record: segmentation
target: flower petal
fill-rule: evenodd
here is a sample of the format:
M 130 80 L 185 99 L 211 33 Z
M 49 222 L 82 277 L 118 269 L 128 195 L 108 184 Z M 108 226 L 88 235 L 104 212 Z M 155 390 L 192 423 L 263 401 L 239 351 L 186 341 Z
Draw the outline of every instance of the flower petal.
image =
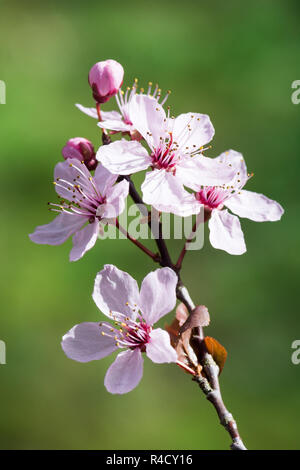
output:
M 122 117 L 120 113 L 116 111 L 102 111 L 101 109 L 101 116 L 103 120 L 103 121 L 108 120 L 122 120 Z M 95 107 L 84 107 L 83 105 L 79 104 L 75 104 L 76 107 L 81 111 L 87 115 L 96 119 L 98 119 L 98 116 L 97 111 Z
M 55 166 L 54 173 L 54 179 L 55 189 L 57 193 L 64 199 L 68 200 L 72 199 L 71 185 L 74 184 L 74 181 L 79 175 L 82 179 L 82 174 L 84 175 L 83 178 L 90 179 L 91 175 L 89 171 L 85 165 L 81 163 L 78 159 L 67 159 L 66 161 L 60 162 Z M 63 182 L 59 183 L 59 179 L 69 182 L 70 186 Z M 78 180 L 79 184 L 82 180 Z
M 132 125 L 126 123 L 120 120 L 116 120 L 110 119 L 108 120 L 104 120 L 98 123 L 97 125 L 102 128 L 112 130 L 118 132 L 128 132 L 132 129 Z
M 95 245 L 99 232 L 99 222 L 97 218 L 93 223 L 90 223 L 80 230 L 76 232 L 72 239 L 73 243 L 73 247 L 70 253 L 70 261 L 76 261 L 84 256 L 83 255 Z
M 97 274 L 95 281 L 93 293 L 93 299 L 100 310 L 110 318 L 110 311 L 122 313 L 133 319 L 135 319 L 137 315 L 137 311 L 139 303 L 139 291 L 137 283 L 128 273 L 120 270 L 113 265 L 105 265 L 103 270 Z
M 97 167 L 93 178 L 102 196 L 105 196 L 107 192 L 113 185 L 116 181 L 119 175 L 113 174 L 102 165 L 100 163 Z
M 153 362 L 158 363 L 169 363 L 177 361 L 177 355 L 175 349 L 171 345 L 170 340 L 170 336 L 166 331 L 159 328 L 152 331 L 150 335 L 150 342 L 146 346 L 146 354 Z
M 115 360 L 107 371 L 104 382 L 104 384 L 108 392 L 115 394 L 122 394 L 132 391 L 139 383 L 143 374 L 143 359 L 140 350 L 137 348 L 133 350 L 127 350 L 118 354 Z
M 96 119 L 98 119 L 97 111 L 95 107 L 84 107 L 83 105 L 76 103 L 75 106 L 81 111 L 85 114 Z
M 125 207 L 125 201 L 128 195 L 129 191 L 129 181 L 123 180 L 112 187 L 108 190 L 106 198 L 106 204 L 104 204 L 103 209 L 102 216 L 106 218 L 115 218 L 124 211 Z
M 180 115 L 171 121 L 170 131 L 173 133 L 173 142 L 178 142 L 180 151 L 190 154 L 192 152 L 211 141 L 214 135 L 215 131 L 208 115 L 196 113 L 186 113 Z
M 241 217 L 247 218 L 257 222 L 272 221 L 279 221 L 284 211 L 280 204 L 275 201 L 268 198 L 262 194 L 244 190 L 243 190 L 228 199 L 225 204 L 230 210 L 236 214 Z
M 235 186 L 243 187 L 246 183 L 249 178 L 245 161 L 241 153 L 231 149 L 224 152 L 213 160 L 217 161 L 226 165 L 230 165 L 234 171 L 234 175 L 233 179 L 231 183 Z
M 167 123 L 165 111 L 155 98 L 145 95 L 135 95 L 132 99 L 129 105 L 129 111 L 130 119 L 134 128 L 142 135 L 147 142 L 150 148 L 157 147 L 160 143 L 160 137 L 164 138 L 167 134 Z
M 113 337 L 101 334 L 110 331 L 103 325 L 112 326 L 107 323 L 98 324 L 100 322 L 85 322 L 74 326 L 71 330 L 63 336 L 61 344 L 62 348 L 66 355 L 69 358 L 79 362 L 87 362 L 100 359 L 110 354 L 118 348 Z
M 151 160 L 145 148 L 137 141 L 128 141 L 124 140 L 114 142 L 108 145 L 101 146 L 98 151 L 96 157 L 111 173 L 126 175 L 146 169 L 151 164 Z
M 211 217 L 208 223 L 210 231 L 210 242 L 213 247 L 219 249 L 224 250 L 230 254 L 235 255 L 240 255 L 246 252 L 246 248 L 243 234 L 238 217 L 231 214 L 226 210 L 218 211 L 220 210 L 213 210 Z
M 176 288 L 178 280 L 177 276 L 173 270 L 167 267 L 164 267 L 149 273 L 143 280 L 140 293 L 140 307 L 147 324 L 152 325 L 156 322 L 163 316 L 171 311 L 176 306 Z
M 176 175 L 181 182 L 188 187 L 198 192 L 201 186 L 214 186 L 222 185 L 231 181 L 236 173 L 227 163 L 220 163 L 215 159 L 210 158 L 199 155 L 196 156 L 182 159 L 176 166 Z
M 188 194 L 184 189 L 183 185 L 179 179 L 171 173 L 165 170 L 155 170 L 147 173 L 144 181 L 141 187 L 143 194 L 143 201 L 147 204 L 151 204 L 158 210 L 166 212 L 173 212 L 182 215 L 180 206 L 186 201 L 189 202 L 189 198 Z M 184 207 L 181 208 L 184 212 Z M 188 209 L 188 203 L 186 209 Z
M 34 242 L 40 244 L 59 245 L 66 241 L 69 237 L 83 226 L 86 221 L 86 218 L 79 216 L 63 213 L 56 217 L 53 221 L 48 224 L 37 226 L 34 232 L 29 235 L 30 239 Z

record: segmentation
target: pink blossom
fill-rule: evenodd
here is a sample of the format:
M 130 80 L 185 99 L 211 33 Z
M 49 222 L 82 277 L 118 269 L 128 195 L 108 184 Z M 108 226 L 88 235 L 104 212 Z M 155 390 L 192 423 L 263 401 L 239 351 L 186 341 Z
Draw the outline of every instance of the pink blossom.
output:
M 96 157 L 109 171 L 115 174 L 127 175 L 149 168 L 153 171 L 147 173 L 142 188 L 144 202 L 153 205 L 158 211 L 171 212 L 176 210 L 175 214 L 187 216 L 194 213 L 196 209 L 195 200 L 182 186 L 186 183 L 192 181 L 207 185 L 216 184 L 221 184 L 232 179 L 235 171 L 226 164 L 220 165 L 215 161 L 202 155 L 203 148 L 212 138 L 214 134 L 214 129 L 207 115 L 195 113 L 182 114 L 175 118 L 167 117 L 163 108 L 153 97 L 142 95 L 137 95 L 132 98 L 129 108 L 131 121 L 134 127 L 145 139 L 150 150 L 150 154 L 139 142 L 121 140 L 99 148 Z
M 50 210 L 60 213 L 53 221 L 46 225 L 38 226 L 30 236 L 31 241 L 39 244 L 60 245 L 73 235 L 73 247 L 70 253 L 70 261 L 75 261 L 79 259 L 90 249 L 95 245 L 100 229 L 99 223 L 116 217 L 125 209 L 125 200 L 128 194 L 129 188 L 128 182 L 124 180 L 116 184 L 117 175 L 113 175 L 100 164 L 97 168 L 93 177 L 84 164 L 75 159 L 69 159 L 56 165 L 54 173 L 54 183 L 56 191 L 61 200 L 58 204 L 50 203 Z
M 80 137 L 76 137 L 69 140 L 63 148 L 62 150 L 62 154 L 65 159 L 71 158 L 75 158 L 80 161 L 84 161 L 84 165 L 85 164 L 89 170 L 94 170 L 97 165 L 97 161 L 95 158 L 95 153 L 93 145 L 90 141 L 84 138 Z
M 121 89 L 115 98 L 120 112 L 114 111 L 106 112 L 101 110 L 102 121 L 98 123 L 99 127 L 116 132 L 129 133 L 133 140 L 139 140 L 143 137 L 137 132 L 132 123 L 130 115 L 130 105 L 137 92 L 137 80 L 135 80 L 132 87 L 127 87 L 125 94 Z M 86 114 L 98 120 L 98 114 L 96 108 L 91 108 L 85 107 L 79 104 L 75 104 L 77 108 Z M 161 91 L 156 84 L 152 93 L 152 84 L 150 81 L 149 84 L 146 96 L 152 96 L 158 102 L 161 96 Z M 161 102 L 161 106 L 165 103 L 170 93 L 169 90 Z
M 91 69 L 88 77 L 89 83 L 93 91 L 93 96 L 97 103 L 102 103 L 108 101 L 111 97 L 117 93 L 121 86 L 123 81 L 124 71 L 122 66 L 117 61 L 109 59 L 109 60 L 102 61 L 95 64 Z
M 226 163 L 236 170 L 236 174 L 233 180 L 229 184 L 220 186 L 202 186 L 199 184 L 186 184 L 191 188 L 196 191 L 195 198 L 199 204 L 198 213 L 204 205 L 206 210 L 211 212 L 211 216 L 208 223 L 210 234 L 210 241 L 213 247 L 224 250 L 233 255 L 241 255 L 246 251 L 246 247 L 239 219 L 236 215 L 232 215 L 225 207 L 229 209 L 240 217 L 259 222 L 270 221 L 279 221 L 284 211 L 280 204 L 275 201 L 268 198 L 264 195 L 242 189 L 248 180 L 252 175 L 248 174 L 246 165 L 242 155 L 234 150 L 230 150 L 221 154 L 216 160 L 223 164 Z
M 119 349 L 125 349 L 120 352 L 106 373 L 104 384 L 110 393 L 121 394 L 129 392 L 136 387 L 142 378 L 143 370 L 143 352 L 155 363 L 165 363 L 176 362 L 177 356 L 171 345 L 168 333 L 160 328 L 153 329 L 153 324 L 173 309 L 176 303 L 176 295 L 177 275 L 169 268 L 162 268 L 148 274 L 143 280 L 140 292 L 136 281 L 127 273 L 120 270 L 112 265 L 105 265 L 103 270 L 98 273 L 95 280 L 93 298 L 97 306 L 114 323 L 100 322 L 87 322 L 76 325 L 63 337 L 62 347 L 66 355 L 73 360 L 81 362 L 87 362 L 100 359 Z

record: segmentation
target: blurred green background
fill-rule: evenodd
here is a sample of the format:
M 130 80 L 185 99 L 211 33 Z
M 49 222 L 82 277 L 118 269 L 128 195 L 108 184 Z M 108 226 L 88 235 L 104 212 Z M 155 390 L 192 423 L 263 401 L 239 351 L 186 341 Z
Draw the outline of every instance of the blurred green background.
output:
M 144 377 L 139 387 L 128 395 L 114 396 L 107 393 L 103 385 L 104 374 L 113 358 L 82 365 L 67 359 L 60 348 L 60 337 L 76 323 L 101 319 L 91 297 L 94 277 L 105 263 L 111 263 L 131 273 L 139 282 L 154 266 L 126 240 L 102 241 L 79 262 L 68 263 L 71 240 L 59 247 L 36 245 L 27 238 L 35 226 L 49 222 L 52 218 L 45 203 L 56 198 L 51 182 L 54 165 L 61 159 L 61 148 L 70 137 L 85 136 L 98 145 L 100 137 L 95 121 L 79 112 L 74 105 L 75 101 L 92 107 L 93 102 L 87 80 L 88 71 L 95 62 L 108 58 L 119 60 L 125 68 L 125 85 L 130 85 L 137 75 L 141 85 L 158 81 L 161 89 L 174 91 L 168 102 L 174 114 L 190 111 L 209 113 L 216 130 L 211 157 L 231 147 L 244 153 L 249 171 L 256 173 L 247 187 L 280 201 L 286 212 L 281 222 L 261 224 L 242 219 L 248 250 L 245 255 L 235 257 L 213 249 L 206 240 L 204 248 L 187 256 L 182 275 L 195 301 L 209 306 L 212 322 L 206 333 L 219 339 L 229 351 L 228 360 L 221 377 L 225 402 L 236 418 L 246 445 L 252 449 L 299 449 L 300 387 L 300 367 L 291 363 L 291 342 L 300 338 L 299 301 L 299 127 L 300 107 L 291 103 L 291 82 L 300 78 L 300 41 L 299 22 L 300 6 L 298 1 L 180 1 L 84 2 L 74 1 L 0 1 L 0 79 L 7 83 L 7 104 L 0 106 L 2 220 L 1 227 L 2 265 L 0 338 L 7 343 L 7 365 L 0 365 L 0 447 L 30 449 L 227 449 L 230 440 L 219 423 L 214 410 L 188 376 L 174 366 L 156 365 L 145 359 Z M 171 242 L 172 254 L 180 251 L 182 240 Z M 115 107 L 113 99 L 104 109 Z

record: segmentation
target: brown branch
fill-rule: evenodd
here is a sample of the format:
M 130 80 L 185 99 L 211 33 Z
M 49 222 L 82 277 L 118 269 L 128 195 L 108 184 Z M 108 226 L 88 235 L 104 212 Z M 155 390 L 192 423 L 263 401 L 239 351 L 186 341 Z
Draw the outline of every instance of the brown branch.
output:
M 231 449 L 234 450 L 247 450 L 239 434 L 236 422 L 231 414 L 225 406 L 222 398 L 218 375 L 219 373 L 219 369 L 212 356 L 206 352 L 204 352 L 201 364 L 208 378 L 208 380 L 201 375 L 194 376 L 193 380 L 197 382 L 199 386 L 206 396 L 208 400 L 212 403 L 220 419 L 220 422 L 230 435 L 232 440 Z M 177 298 L 185 304 L 190 313 L 195 307 L 187 289 L 181 282 L 177 288 Z M 201 345 L 204 338 L 203 328 L 199 327 L 197 329 L 197 338 Z

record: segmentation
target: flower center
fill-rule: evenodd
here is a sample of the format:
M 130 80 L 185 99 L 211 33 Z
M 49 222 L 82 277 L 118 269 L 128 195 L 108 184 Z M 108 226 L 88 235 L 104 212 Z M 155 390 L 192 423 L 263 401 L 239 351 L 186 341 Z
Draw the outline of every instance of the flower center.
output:
M 53 182 L 59 189 L 61 194 L 59 196 L 60 200 L 59 204 L 51 203 L 47 204 L 51 206 L 50 210 L 53 211 L 88 218 L 89 222 L 93 222 L 96 217 L 100 220 L 101 217 L 98 215 L 97 210 L 99 206 L 105 203 L 105 198 L 100 193 L 93 178 L 85 167 L 84 162 L 78 163 L 78 166 L 70 162 L 70 166 L 74 171 L 73 179 L 68 179 L 58 178 Z
M 178 144 L 175 142 L 173 142 L 173 137 L 171 131 L 169 134 L 170 137 L 164 140 L 161 136 L 160 140 L 161 142 L 158 148 L 154 149 L 151 155 L 153 168 L 160 169 L 164 169 L 170 171 L 174 170 L 177 162 L 178 162 L 178 157 L 177 153 Z
M 104 323 L 100 323 L 99 326 L 107 328 L 108 332 L 101 331 L 102 336 L 108 336 L 114 338 L 117 347 L 124 348 L 128 348 L 132 349 L 139 348 L 143 353 L 146 349 L 146 345 L 150 340 L 150 335 L 152 327 L 145 322 L 141 315 L 138 316 L 138 321 L 133 320 L 124 314 L 111 312 L 110 314 L 114 322 L 114 326 Z
M 218 208 L 223 205 L 224 201 L 231 195 L 231 189 L 224 189 L 219 187 L 207 186 L 202 189 L 196 193 L 196 198 L 200 203 L 204 205 L 208 208 L 212 210 Z

